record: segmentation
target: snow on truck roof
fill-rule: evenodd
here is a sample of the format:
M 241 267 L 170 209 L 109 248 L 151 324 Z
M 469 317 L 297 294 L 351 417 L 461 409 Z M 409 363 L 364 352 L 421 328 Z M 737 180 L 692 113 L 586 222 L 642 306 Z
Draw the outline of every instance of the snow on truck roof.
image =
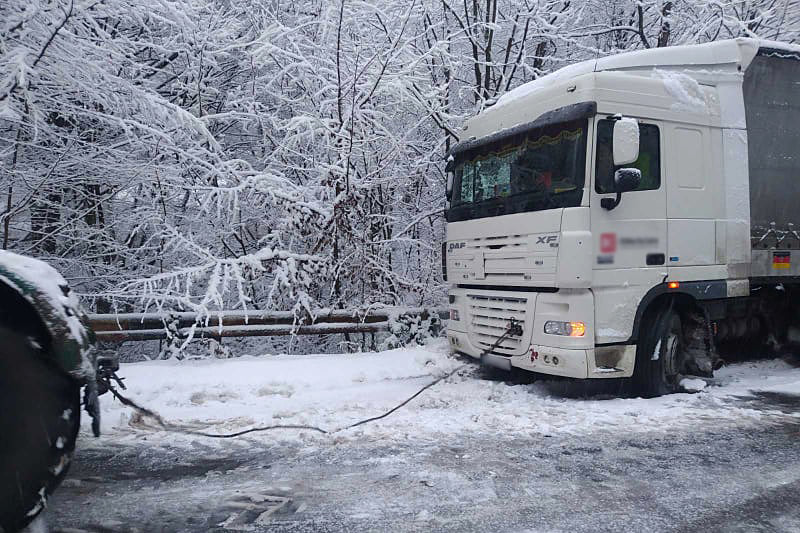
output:
M 746 71 L 757 54 L 800 59 L 800 46 L 773 41 L 745 38 L 739 38 L 694 45 L 685 45 L 634 51 L 575 63 L 520 86 L 502 96 L 498 101 L 467 120 L 463 127 L 464 137 L 450 150 L 450 155 L 467 150 L 473 145 L 483 143 L 489 138 L 497 138 L 540 120 L 556 107 L 571 106 L 582 101 L 582 90 L 567 94 L 560 87 L 589 74 L 604 72 L 619 72 L 645 78 L 660 78 L 665 85 L 664 90 L 673 98 L 680 100 L 674 108 L 694 112 L 712 110 L 697 82 L 706 83 L 715 79 L 731 80 L 730 75 Z M 739 128 L 739 116 L 743 127 L 743 114 L 729 110 L 723 113 L 725 122 Z M 717 115 L 721 112 L 717 103 Z
M 502 106 L 550 86 L 555 82 L 565 81 L 588 73 L 615 70 L 633 70 L 647 68 L 670 67 L 690 67 L 733 64 L 738 64 L 745 70 L 761 48 L 800 54 L 800 46 L 781 42 L 746 38 L 738 38 L 701 44 L 674 46 L 633 51 L 580 62 L 562 68 L 535 80 L 526 83 L 504 94 L 491 109 Z

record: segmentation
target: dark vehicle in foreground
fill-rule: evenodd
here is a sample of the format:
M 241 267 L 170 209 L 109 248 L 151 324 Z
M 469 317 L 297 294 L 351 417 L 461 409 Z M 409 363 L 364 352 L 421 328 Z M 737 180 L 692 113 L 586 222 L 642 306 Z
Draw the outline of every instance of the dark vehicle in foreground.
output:
M 71 461 L 80 425 L 81 389 L 85 388 L 83 405 L 94 418 L 93 429 L 98 434 L 99 428 L 96 375 L 97 361 L 93 349 L 93 335 L 88 328 L 77 298 L 59 273 L 43 262 L 0 250 L 0 532 L 10 533 L 24 528 L 45 508 L 49 496 L 65 476 Z

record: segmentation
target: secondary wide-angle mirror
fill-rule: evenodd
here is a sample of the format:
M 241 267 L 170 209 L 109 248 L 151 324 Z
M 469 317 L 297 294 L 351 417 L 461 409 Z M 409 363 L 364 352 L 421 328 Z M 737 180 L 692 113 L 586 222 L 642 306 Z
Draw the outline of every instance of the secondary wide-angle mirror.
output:
M 622 168 L 615 170 L 614 179 L 616 198 L 601 198 L 601 207 L 607 210 L 613 210 L 621 203 L 622 193 L 633 191 L 638 189 L 641 183 L 642 175 L 640 170 L 636 168 Z
M 637 189 L 641 183 L 642 175 L 640 170 L 636 168 L 622 168 L 617 170 L 616 171 L 614 177 L 616 191 L 620 193 L 633 191 Z

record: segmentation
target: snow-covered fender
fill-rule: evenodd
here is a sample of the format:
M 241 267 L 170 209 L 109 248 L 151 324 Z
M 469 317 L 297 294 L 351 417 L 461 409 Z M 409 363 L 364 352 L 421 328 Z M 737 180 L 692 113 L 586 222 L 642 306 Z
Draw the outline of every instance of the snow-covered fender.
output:
M 93 384 L 95 379 L 96 361 L 93 348 L 94 335 L 88 325 L 85 313 L 81 309 L 78 298 L 71 290 L 64 278 L 53 268 L 39 260 L 0 250 L 0 321 L 29 335 L 32 342 L 42 344 L 43 351 L 64 371 L 82 384 Z

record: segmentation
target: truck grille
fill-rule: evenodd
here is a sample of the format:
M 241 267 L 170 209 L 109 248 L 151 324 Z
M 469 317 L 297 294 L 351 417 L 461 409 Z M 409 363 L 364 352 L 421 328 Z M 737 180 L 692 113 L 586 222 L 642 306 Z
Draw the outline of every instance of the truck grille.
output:
M 504 334 L 508 327 L 511 318 L 516 319 L 522 326 L 525 332 L 525 318 L 527 302 L 527 298 L 468 294 L 470 319 L 470 329 L 478 346 L 485 350 L 493 346 L 496 341 Z M 494 353 L 502 355 L 514 355 L 525 348 L 522 344 L 524 339 L 517 337 L 507 337 L 494 349 Z

